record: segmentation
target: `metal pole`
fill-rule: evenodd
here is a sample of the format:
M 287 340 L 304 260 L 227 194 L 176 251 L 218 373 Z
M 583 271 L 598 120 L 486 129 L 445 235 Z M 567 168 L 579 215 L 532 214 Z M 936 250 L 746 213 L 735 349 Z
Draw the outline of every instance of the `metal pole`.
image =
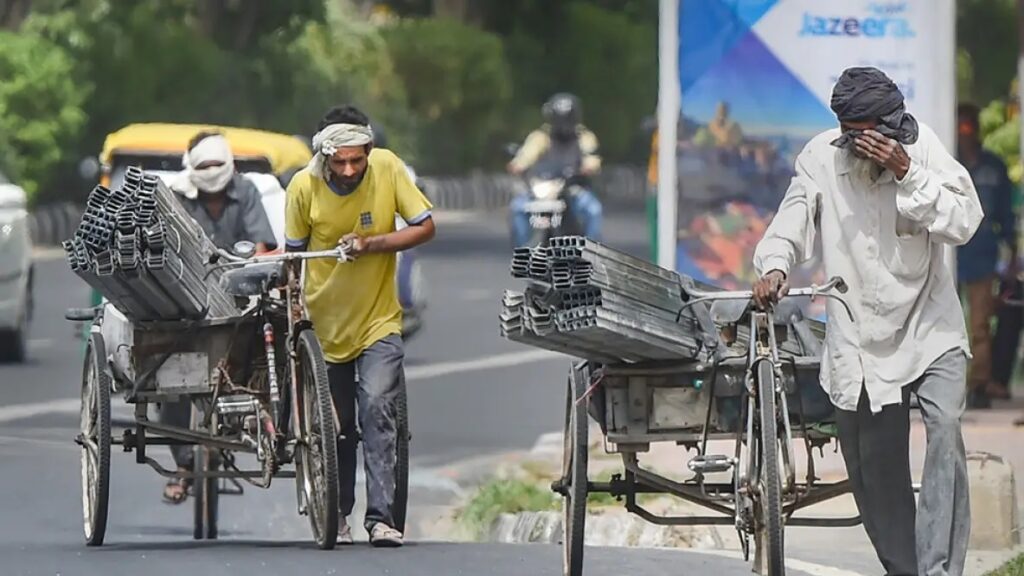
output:
M 657 217 L 657 258 L 659 266 L 672 270 L 676 270 L 677 232 L 677 172 L 676 168 L 677 128 L 680 110 L 680 91 L 678 61 L 679 39 L 679 0 L 660 0 L 659 37 L 658 156 Z

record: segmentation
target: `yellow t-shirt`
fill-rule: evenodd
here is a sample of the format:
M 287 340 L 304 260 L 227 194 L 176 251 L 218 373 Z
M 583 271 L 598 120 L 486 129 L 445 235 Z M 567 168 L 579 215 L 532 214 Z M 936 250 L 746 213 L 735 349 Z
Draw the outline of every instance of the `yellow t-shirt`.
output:
M 323 179 L 313 176 L 306 168 L 294 176 L 287 189 L 286 234 L 289 244 L 306 243 L 310 251 L 333 249 L 342 237 L 352 232 L 367 237 L 395 231 L 395 213 L 410 223 L 418 223 L 429 217 L 432 205 L 411 179 L 402 161 L 393 153 L 384 149 L 373 149 L 369 156 L 369 166 L 363 180 L 355 190 L 346 195 L 337 194 Z M 339 363 L 352 360 L 372 344 L 389 335 L 401 333 L 402 311 L 398 299 L 395 277 L 397 261 L 395 253 L 365 255 L 353 262 L 340 263 L 330 259 L 307 260 L 304 290 L 310 317 L 328 362 Z

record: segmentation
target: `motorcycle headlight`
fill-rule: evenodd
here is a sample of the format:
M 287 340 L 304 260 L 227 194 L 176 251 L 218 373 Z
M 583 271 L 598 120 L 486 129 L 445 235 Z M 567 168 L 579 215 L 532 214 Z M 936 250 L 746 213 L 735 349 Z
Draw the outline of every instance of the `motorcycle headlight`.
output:
M 556 199 L 563 186 L 561 181 L 557 180 L 548 180 L 544 181 L 534 181 L 531 188 L 534 197 L 539 200 L 551 200 Z

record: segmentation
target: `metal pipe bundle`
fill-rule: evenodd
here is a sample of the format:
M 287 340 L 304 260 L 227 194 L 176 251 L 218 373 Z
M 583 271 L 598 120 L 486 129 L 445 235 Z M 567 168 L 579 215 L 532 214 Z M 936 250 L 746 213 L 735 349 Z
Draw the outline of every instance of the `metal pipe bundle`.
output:
M 132 166 L 126 173 L 124 184 L 113 191 L 99 185 L 90 193 L 82 219 L 73 237 L 62 243 L 70 269 L 99 292 L 132 321 L 174 320 L 229 316 L 238 312 L 233 300 L 220 286 L 221 270 L 206 275 L 209 265 L 216 255 L 216 247 L 159 178 Z
M 502 336 L 508 339 L 585 358 L 608 362 L 698 359 L 719 343 L 707 306 L 702 304 L 687 310 L 676 320 L 685 298 L 685 286 L 694 282 L 676 273 L 581 237 L 554 237 L 548 247 L 514 249 L 511 268 L 512 276 L 528 280 L 525 292 L 507 291 L 503 297 L 500 318 Z

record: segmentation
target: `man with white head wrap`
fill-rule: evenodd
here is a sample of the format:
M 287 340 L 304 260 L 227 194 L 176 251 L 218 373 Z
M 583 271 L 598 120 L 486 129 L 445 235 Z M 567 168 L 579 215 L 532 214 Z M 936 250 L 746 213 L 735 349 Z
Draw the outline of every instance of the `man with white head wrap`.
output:
M 332 108 L 320 122 L 312 145 L 315 153 L 307 168 L 296 174 L 287 188 L 286 237 L 288 251 L 322 250 L 345 244 L 355 261 L 341 263 L 327 258 L 307 261 L 304 288 L 309 315 L 324 351 L 332 394 L 341 424 L 342 440 L 338 442 L 340 497 L 339 543 L 350 544 L 353 540 L 347 518 L 354 509 L 357 444 L 356 423 L 358 419 L 365 461 L 367 502 L 364 525 L 374 546 L 401 546 L 403 526 L 397 525 L 393 511 L 396 484 L 395 469 L 397 440 L 396 403 L 404 388 L 404 347 L 401 335 L 402 313 L 395 282 L 396 254 L 431 240 L 435 232 L 430 203 L 416 186 L 402 162 L 393 152 L 372 146 L 374 136 L 366 115 L 351 106 Z M 409 225 L 397 231 L 396 213 Z
M 186 210 L 218 247 L 229 250 L 239 241 L 252 241 L 260 252 L 276 249 L 277 243 L 258 190 L 253 182 L 235 172 L 234 158 L 226 138 L 218 132 L 204 130 L 192 138 L 183 157 L 184 170 L 172 181 L 170 186 Z M 167 424 L 187 428 L 190 424 L 190 404 L 185 400 L 162 404 L 160 412 L 161 421 Z M 170 480 L 165 487 L 163 497 L 168 503 L 177 504 L 187 499 L 187 488 L 191 481 L 177 478 Z M 179 470 L 192 470 L 193 453 L 189 446 L 172 446 L 171 451 Z
M 229 250 L 239 241 L 250 241 L 256 244 L 258 253 L 277 249 L 277 242 L 262 203 L 260 192 L 252 181 L 235 172 L 234 158 L 227 140 L 221 133 L 213 131 L 202 131 L 192 138 L 183 157 L 184 170 L 170 184 L 171 189 L 176 192 L 183 206 L 218 247 Z

